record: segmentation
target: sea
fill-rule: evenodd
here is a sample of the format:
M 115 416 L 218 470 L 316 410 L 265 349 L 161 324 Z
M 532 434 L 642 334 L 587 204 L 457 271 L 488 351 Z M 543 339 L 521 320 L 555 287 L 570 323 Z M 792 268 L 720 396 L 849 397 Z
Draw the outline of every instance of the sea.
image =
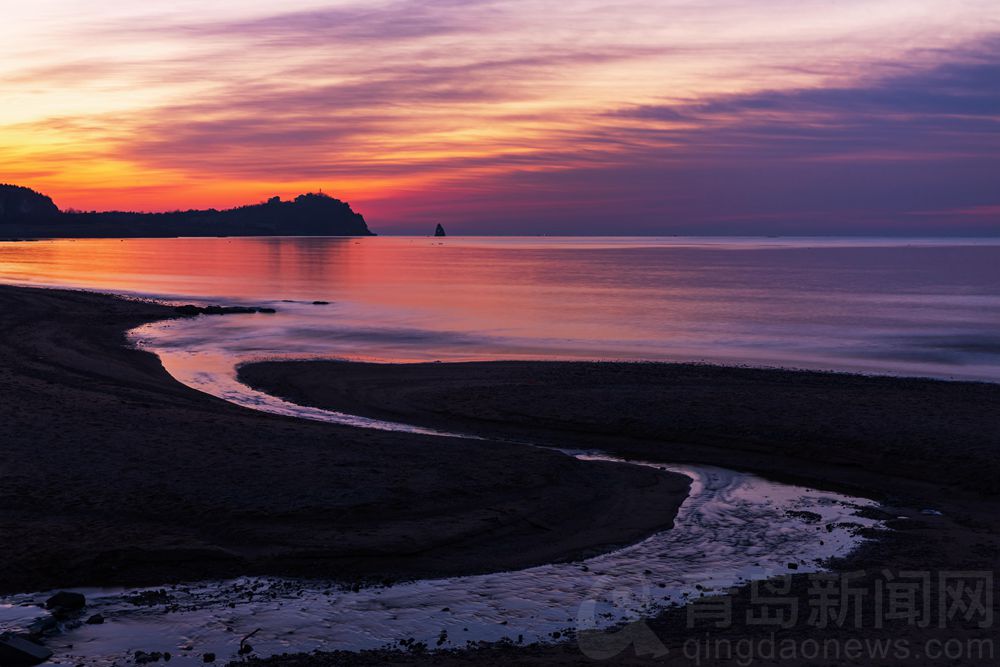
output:
M 198 325 L 160 329 L 160 342 L 201 356 L 238 362 L 267 358 L 329 358 L 386 362 L 417 362 L 514 359 L 694 361 L 719 364 L 812 369 L 997 382 L 1000 378 L 1000 239 L 643 237 L 385 237 L 355 238 L 283 238 L 70 239 L 0 243 L 0 283 L 79 288 L 182 303 L 270 306 L 276 314 L 199 318 Z
M 133 344 L 158 354 L 166 369 L 181 382 L 250 408 L 363 427 L 422 432 L 420 428 L 294 405 L 239 385 L 234 366 L 257 359 L 330 358 L 398 362 L 526 359 L 647 360 L 800 368 L 997 382 L 1000 378 L 1000 239 L 375 237 L 371 238 L 246 238 L 57 240 L 0 244 L 0 283 L 80 288 L 178 304 L 264 306 L 275 313 L 204 315 L 143 325 L 128 335 Z M 829 559 L 847 554 L 868 538 L 858 529 L 882 526 L 863 514 L 875 501 L 771 481 L 752 474 L 700 465 L 673 465 L 612 459 L 598 452 L 565 452 L 576 457 L 669 468 L 693 480 L 672 529 L 579 563 L 554 563 L 513 571 L 348 589 L 335 583 L 252 577 L 170 585 L 171 602 L 138 608 L 128 600 L 139 589 L 83 589 L 89 608 L 110 618 L 111 624 L 74 626 L 49 640 L 56 664 L 110 667 L 127 660 L 135 648 L 172 652 L 174 665 L 200 665 L 206 651 L 231 661 L 241 658 L 242 638 L 251 636 L 258 655 L 332 648 L 356 650 L 413 643 L 459 649 L 470 641 L 552 641 L 570 630 L 608 628 L 732 586 L 785 573 L 793 562 L 798 573 L 823 571 Z M 45 617 L 46 592 L 0 598 L 0 631 L 20 630 Z

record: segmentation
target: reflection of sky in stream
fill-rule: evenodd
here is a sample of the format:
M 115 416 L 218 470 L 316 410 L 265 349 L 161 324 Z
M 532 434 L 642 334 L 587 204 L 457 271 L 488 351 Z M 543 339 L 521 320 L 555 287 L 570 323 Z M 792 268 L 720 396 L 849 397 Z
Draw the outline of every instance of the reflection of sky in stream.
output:
M 329 344 L 326 339 L 317 338 L 314 346 L 297 347 L 295 355 L 281 354 L 282 315 L 255 314 L 251 315 L 207 316 L 155 323 L 134 329 L 129 338 L 140 347 L 157 353 L 167 371 L 176 379 L 189 386 L 239 405 L 273 413 L 320 421 L 333 422 L 367 428 L 429 434 L 437 434 L 431 429 L 377 420 L 294 404 L 248 387 L 236 380 L 236 365 L 242 362 L 262 358 L 336 356 L 337 347 Z
M 693 478 L 691 493 L 678 512 L 675 527 L 628 547 L 581 562 L 550 564 L 523 570 L 346 590 L 333 584 L 270 578 L 251 578 L 169 587 L 168 598 L 149 606 L 136 606 L 124 598 L 137 591 L 84 589 L 90 603 L 86 614 L 102 613 L 106 624 L 68 627 L 49 642 L 58 664 L 110 665 L 132 651 L 171 651 L 174 664 L 198 664 L 205 652 L 215 652 L 221 659 L 236 658 L 241 638 L 260 628 L 250 642 L 258 655 L 316 650 L 377 648 L 412 638 L 430 646 L 459 647 L 470 641 L 545 641 L 567 629 L 601 628 L 654 613 L 657 608 L 749 580 L 785 573 L 794 562 L 799 573 L 820 570 L 825 559 L 847 553 L 860 542 L 856 529 L 876 523 L 854 513 L 874 502 L 769 481 L 753 475 L 713 467 L 660 465 Z M 158 354 L 171 374 L 188 385 L 251 408 L 316 420 L 424 432 L 415 428 L 294 405 L 242 385 L 235 380 L 234 362 L 275 355 L 274 338 L 283 326 L 280 314 L 197 318 L 144 326 L 131 334 L 134 341 Z M 46 595 L 18 595 L 0 603 L 0 628 L 22 628 L 44 612 L 36 606 Z M 298 349 L 296 356 L 352 356 L 354 339 L 333 334 L 313 348 Z M 567 452 L 580 458 L 615 460 L 597 453 Z
M 86 613 L 102 613 L 107 619 L 104 625 L 82 625 L 50 640 L 57 664 L 110 665 L 130 651 L 171 651 L 174 664 L 199 664 L 203 653 L 213 651 L 222 659 L 235 658 L 241 637 L 262 628 L 250 641 L 258 655 L 296 651 L 375 648 L 411 637 L 435 647 L 445 631 L 444 647 L 462 647 L 468 641 L 509 639 L 551 640 L 551 633 L 573 628 L 606 627 L 701 593 L 695 586 L 718 590 L 739 582 L 787 572 L 789 563 L 799 564 L 798 573 L 819 570 L 819 560 L 847 552 L 859 541 L 854 529 L 874 522 L 854 515 L 854 511 L 873 502 L 772 482 L 755 476 L 707 466 L 663 466 L 693 477 L 691 494 L 679 512 L 674 529 L 659 533 L 637 544 L 578 563 L 551 564 L 519 571 L 411 582 L 352 591 L 318 583 L 266 578 L 248 578 L 167 588 L 170 601 L 139 607 L 122 598 L 136 591 L 81 589 L 91 603 Z M 0 627 L 20 627 L 43 612 L 36 606 L 46 595 L 21 595 L 6 599 L 0 607 Z

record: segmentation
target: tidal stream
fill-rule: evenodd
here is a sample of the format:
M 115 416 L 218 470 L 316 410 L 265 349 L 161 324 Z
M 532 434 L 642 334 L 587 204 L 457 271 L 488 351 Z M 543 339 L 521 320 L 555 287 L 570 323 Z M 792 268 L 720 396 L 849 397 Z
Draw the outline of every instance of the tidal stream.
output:
M 749 581 L 787 573 L 821 571 L 829 558 L 847 554 L 863 540 L 858 530 L 878 523 L 857 513 L 876 504 L 870 500 L 770 481 L 751 474 L 702 465 L 671 465 L 619 459 L 596 452 L 565 452 L 578 458 L 657 467 L 687 475 L 692 479 L 691 493 L 679 509 L 673 529 L 657 533 L 638 543 L 579 562 L 553 563 L 521 570 L 353 588 L 330 582 L 264 577 L 251 577 L 140 589 L 106 588 L 75 589 L 87 596 L 88 606 L 83 618 L 62 624 L 46 645 L 55 652 L 52 664 L 108 666 L 133 660 L 136 651 L 171 653 L 171 664 L 201 664 L 205 653 L 215 653 L 218 662 L 237 658 L 243 637 L 257 655 L 324 650 L 358 650 L 424 643 L 431 649 L 464 647 L 469 642 L 507 640 L 517 642 L 555 641 L 576 630 L 610 627 L 655 614 L 657 610 Z M 439 435 L 452 434 L 292 404 L 242 385 L 236 378 L 236 364 L 267 355 L 253 341 L 253 316 L 231 320 L 246 355 L 221 353 L 217 341 L 199 347 L 195 333 L 204 316 L 189 320 L 155 323 L 132 332 L 133 343 L 158 354 L 167 370 L 182 384 L 257 410 L 360 427 Z M 22 631 L 49 617 L 42 605 L 50 593 L 14 595 L 0 599 L 0 631 Z M 106 619 L 100 626 L 81 623 L 95 613 Z

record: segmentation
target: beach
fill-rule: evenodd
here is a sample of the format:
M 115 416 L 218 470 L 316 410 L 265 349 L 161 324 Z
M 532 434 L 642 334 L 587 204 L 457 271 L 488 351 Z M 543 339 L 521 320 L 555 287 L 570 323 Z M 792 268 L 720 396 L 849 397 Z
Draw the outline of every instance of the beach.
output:
M 0 667 L 272 667 L 538 665 L 907 667 L 1000 666 L 1000 1 L 853 1 L 448 2 L 335 0 L 156 2 L 46 0 L 5 4 L 0 43 L 0 156 Z
M 524 443 L 606 451 L 626 458 L 665 463 L 688 461 L 756 472 L 766 477 L 874 498 L 882 504 L 874 513 L 888 528 L 855 552 L 827 565 L 836 571 L 860 573 L 854 584 L 871 590 L 887 571 L 990 571 L 1000 555 L 1000 499 L 996 495 L 998 385 L 685 364 L 549 362 L 502 362 L 451 364 L 369 364 L 325 361 L 256 363 L 240 367 L 239 379 L 259 389 L 301 404 L 487 438 L 480 440 L 364 430 L 258 413 L 209 396 L 174 381 L 154 355 L 127 347 L 124 332 L 140 324 L 179 316 L 171 306 L 84 292 L 0 287 L 0 382 L 5 452 L 0 517 L 6 548 L 0 591 L 15 592 L 88 585 L 153 585 L 256 573 L 372 583 L 508 569 L 592 555 L 669 528 L 688 490 L 688 478 L 648 468 L 578 460 Z M 587 664 L 576 640 L 550 645 L 491 645 L 431 654 L 410 650 L 276 656 L 255 661 L 267 665 L 402 664 Z M 882 630 L 867 618 L 862 629 L 796 627 L 782 631 L 785 638 L 983 639 L 994 631 L 960 623 L 940 630 L 896 623 Z M 656 664 L 693 664 L 682 649 L 691 636 L 683 607 L 662 611 L 647 624 L 671 653 Z M 766 637 L 767 628 L 737 624 L 712 634 L 733 641 Z M 751 602 L 750 586 L 731 591 L 733 607 L 742 612 Z M 794 573 L 791 592 L 807 605 L 808 578 Z M 615 663 L 646 663 L 627 650 Z M 904 664 L 937 664 L 926 656 Z
M 498 437 L 529 439 L 566 446 L 600 448 L 626 458 L 650 461 L 692 461 L 755 471 L 767 477 L 875 498 L 882 504 L 877 513 L 887 527 L 854 553 L 828 564 L 872 601 L 888 582 L 907 573 L 991 572 L 1000 558 L 1000 504 L 996 484 L 1000 453 L 997 412 L 1000 387 L 994 384 L 680 364 L 559 363 L 505 362 L 458 364 L 367 364 L 316 361 L 249 364 L 239 369 L 242 381 L 300 403 Z M 668 654 L 638 656 L 630 645 L 615 654 L 614 664 L 749 664 L 735 654 L 726 660 L 689 652 L 693 640 L 759 647 L 776 638 L 800 646 L 829 641 L 839 651 L 847 641 L 887 641 L 906 650 L 888 664 L 925 665 L 941 664 L 927 649 L 935 642 L 971 647 L 995 637 L 995 629 L 957 618 L 943 627 L 926 627 L 900 618 L 881 627 L 869 606 L 857 622 L 817 629 L 806 622 L 805 614 L 816 602 L 809 576 L 790 573 L 788 595 L 804 613 L 797 624 L 773 635 L 774 627 L 736 622 L 730 627 L 692 631 L 686 608 L 665 611 L 647 623 Z M 490 646 L 438 656 L 432 664 L 593 664 L 574 641 L 555 646 Z M 365 655 L 330 654 L 269 659 L 260 665 L 425 664 L 421 656 L 373 652 Z M 754 586 L 741 586 L 728 595 L 737 618 L 760 607 Z M 864 653 L 854 659 L 784 660 L 792 664 L 872 664 L 873 655 Z M 993 664 L 990 655 L 965 652 L 955 664 Z M 934 609 L 950 603 L 938 589 L 928 592 L 927 604 Z M 993 597 L 985 602 L 995 616 L 999 599 L 996 579 L 989 579 Z M 617 637 L 606 638 L 614 655 Z
M 401 364 L 376 364 L 330 361 L 248 363 L 239 369 L 239 378 L 253 387 L 298 403 L 367 416 L 508 439 L 524 439 L 565 446 L 598 448 L 631 458 L 709 463 L 817 484 L 833 484 L 870 494 L 883 495 L 921 484 L 946 485 L 962 492 L 997 496 L 1000 486 L 1000 384 L 690 364 L 555 362 L 512 362 Z
M 143 323 L 177 316 L 172 307 L 90 293 L 1 286 L 0 291 L 0 421 L 3 425 L 4 462 L 0 470 L 0 531 L 4 536 L 4 566 L 0 572 L 0 591 L 14 593 L 84 585 L 155 584 L 248 574 L 278 574 L 346 580 L 433 576 L 513 568 L 581 556 L 625 544 L 669 526 L 689 484 L 686 477 L 632 466 L 580 462 L 561 454 L 532 447 L 361 430 L 278 417 L 240 408 L 181 385 L 166 373 L 154 355 L 126 347 L 125 331 Z

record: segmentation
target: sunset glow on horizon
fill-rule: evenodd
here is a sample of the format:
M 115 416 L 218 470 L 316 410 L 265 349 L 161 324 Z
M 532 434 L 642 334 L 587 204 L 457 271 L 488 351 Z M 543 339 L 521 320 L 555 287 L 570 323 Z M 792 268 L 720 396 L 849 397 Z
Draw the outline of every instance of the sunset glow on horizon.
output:
M 159 210 L 230 206 L 320 189 L 350 202 L 378 232 L 425 232 L 432 221 L 459 233 L 833 233 L 994 234 L 1000 231 L 1000 7 L 993 0 L 765 0 L 503 1 L 310 1 L 215 0 L 158 2 L 40 0 L 8 4 L 0 31 L 0 180 L 44 191 L 63 208 Z

